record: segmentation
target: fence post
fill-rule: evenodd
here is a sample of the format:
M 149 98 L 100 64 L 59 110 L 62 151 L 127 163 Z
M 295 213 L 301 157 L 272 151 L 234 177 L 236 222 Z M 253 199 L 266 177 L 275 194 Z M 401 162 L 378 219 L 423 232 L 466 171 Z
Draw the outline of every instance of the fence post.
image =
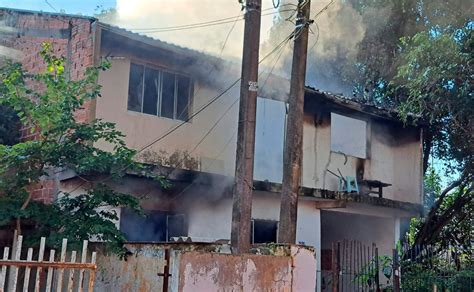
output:
M 380 292 L 379 272 L 380 268 L 379 266 L 378 249 L 379 248 L 375 247 L 375 274 L 376 290 L 378 292 Z M 375 244 L 373 245 L 375 246 Z
M 400 285 L 399 266 L 399 260 L 398 253 L 397 249 L 393 249 L 393 257 L 392 261 L 393 265 L 393 272 L 392 270 L 393 276 L 393 284 L 394 292 L 400 292 Z
M 338 292 L 339 288 L 339 249 L 340 243 L 338 242 L 332 244 L 332 273 L 333 277 L 332 282 L 332 291 L 334 292 Z

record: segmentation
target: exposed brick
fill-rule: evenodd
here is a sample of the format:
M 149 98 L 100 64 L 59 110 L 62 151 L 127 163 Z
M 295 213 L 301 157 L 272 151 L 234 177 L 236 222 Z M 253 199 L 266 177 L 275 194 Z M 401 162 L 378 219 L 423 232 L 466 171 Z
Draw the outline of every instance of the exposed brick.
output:
M 42 43 L 47 42 L 52 44 L 52 51 L 55 55 L 65 57 L 70 56 L 70 79 L 75 80 L 83 77 L 87 66 L 93 65 L 94 56 L 93 37 L 93 32 L 90 19 L 81 18 L 64 15 L 62 16 L 40 13 L 20 12 L 7 9 L 0 9 L 0 18 L 8 23 L 8 20 L 16 20 L 14 27 L 20 30 L 23 28 L 36 29 L 68 29 L 72 23 L 71 39 L 60 39 L 30 36 L 21 34 L 0 38 L 0 45 L 14 48 L 22 52 L 22 64 L 24 69 L 31 73 L 37 73 L 43 71 L 46 66 L 39 54 L 42 48 Z M 47 180 L 38 184 L 32 185 L 28 190 L 32 192 L 34 200 L 39 200 L 50 204 L 54 199 L 56 187 L 54 180 Z M 39 133 L 31 131 L 32 127 L 25 124 L 21 130 L 21 139 L 25 141 L 33 140 L 39 138 Z M 88 122 L 90 103 L 85 103 L 83 109 L 79 110 L 75 115 L 78 122 Z M 33 84 L 30 85 L 34 88 L 40 88 Z

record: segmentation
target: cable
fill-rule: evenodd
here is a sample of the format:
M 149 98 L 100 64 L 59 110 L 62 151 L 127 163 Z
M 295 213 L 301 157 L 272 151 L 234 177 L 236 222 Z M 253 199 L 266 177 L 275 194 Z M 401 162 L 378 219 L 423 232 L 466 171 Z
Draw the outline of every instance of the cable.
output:
M 317 13 L 314 15 L 313 19 L 317 18 L 320 15 L 330 7 L 328 6 L 331 6 L 334 2 L 334 0 L 331 0 L 330 2 Z
M 281 49 L 278 55 L 275 59 L 274 63 L 265 80 L 262 86 L 262 91 L 264 87 L 279 60 L 290 38 L 288 38 L 288 41 L 285 42 L 283 46 L 281 46 Z M 232 136 L 230 138 L 224 146 L 214 158 L 210 165 L 209 164 L 208 170 L 212 167 L 214 163 L 227 148 L 229 146 L 237 132 L 237 129 L 234 129 Z M 194 180 L 187 186 L 169 201 L 173 202 L 185 192 L 194 185 L 196 184 L 196 180 Z M 222 118 L 239 99 L 237 99 L 234 102 L 214 125 L 206 134 L 203 138 L 198 145 L 202 142 L 213 129 L 216 125 Z M 175 169 L 174 168 L 166 178 L 168 178 Z M 193 151 L 198 147 L 194 147 L 196 148 L 191 151 Z M 274 49 L 272 52 L 275 51 Z
M 213 125 L 208 131 L 188 154 L 192 154 L 202 143 L 215 128 L 218 124 L 225 116 L 230 110 L 239 100 L 237 97 L 234 101 L 224 112 Z M 284 42 L 286 43 L 282 46 L 280 51 L 264 82 L 262 86 L 262 90 L 263 89 L 274 69 L 276 65 L 282 54 L 285 47 L 288 42 Z M 231 29 L 227 35 L 226 39 L 220 53 L 222 55 L 223 50 L 230 34 L 232 31 L 234 27 L 236 22 L 234 22 L 234 26 Z M 169 174 L 165 177 L 168 178 L 176 169 L 176 168 L 171 170 Z M 208 75 L 212 73 L 214 71 L 215 67 L 213 67 L 208 74 Z M 180 164 L 183 162 L 185 158 L 184 157 L 177 163 Z M 198 92 L 200 88 L 196 91 Z M 188 104 L 186 108 L 189 106 Z M 183 112 L 185 111 L 184 109 Z
M 280 0 L 276 0 L 278 1 L 276 3 L 275 0 L 272 0 L 273 7 L 276 9 L 280 6 Z
M 219 19 L 203 22 L 196 23 L 183 25 L 173 26 L 164 27 L 146 28 L 127 28 L 133 30 L 138 31 L 145 30 L 143 31 L 152 30 L 157 30 L 170 29 L 187 27 L 206 24 L 219 23 L 223 21 L 228 21 L 232 22 L 236 17 L 238 18 L 242 17 L 241 13 L 237 16 L 228 17 L 220 19 Z M 268 9 L 263 9 L 262 12 L 270 10 L 273 10 L 273 8 L 266 8 Z M 296 6 L 293 4 L 285 4 L 281 6 Z M 265 14 L 263 15 L 268 15 L 275 14 L 275 12 L 269 14 Z M 294 9 L 290 9 L 291 12 Z M 281 11 L 284 12 L 286 11 Z
M 44 0 L 45 3 L 56 12 L 58 11 L 48 0 Z
M 234 20 L 226 20 L 224 21 L 216 22 L 204 23 L 200 23 L 191 25 L 187 25 L 172 27 L 167 27 L 152 29 L 140 29 L 142 30 L 127 28 L 129 29 L 136 32 L 145 33 L 155 33 L 168 32 L 185 30 L 192 29 L 207 27 L 225 24 L 234 22 Z M 293 9 L 289 9 L 287 10 L 283 10 L 275 12 L 260 15 L 262 16 L 266 16 L 271 15 L 278 14 L 282 12 L 294 11 Z M 244 20 L 244 17 L 242 17 L 238 19 L 239 21 Z
M 187 119 L 183 121 L 177 125 L 169 129 L 164 133 L 143 147 L 138 150 L 135 154 L 136 155 L 150 147 L 156 143 L 162 140 L 168 136 L 188 122 L 193 118 L 202 112 L 234 87 L 242 78 L 238 78 L 228 87 L 222 92 L 217 95 L 210 100 L 198 110 L 187 118 Z M 288 36 L 281 42 L 270 52 L 259 61 L 259 65 L 261 63 L 274 53 L 278 49 L 292 38 L 293 33 Z M 103 182 L 108 180 L 114 175 L 109 175 L 105 178 L 101 179 L 95 182 Z M 122 171 L 126 170 L 132 163 L 131 163 L 119 170 Z

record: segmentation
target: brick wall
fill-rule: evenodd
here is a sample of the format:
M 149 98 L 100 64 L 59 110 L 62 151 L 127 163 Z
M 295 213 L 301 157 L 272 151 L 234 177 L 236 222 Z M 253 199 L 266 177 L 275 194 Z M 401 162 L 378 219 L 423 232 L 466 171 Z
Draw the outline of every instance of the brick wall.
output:
M 94 18 L 74 17 L 65 15 L 36 12 L 30 12 L 5 9 L 0 9 L 0 24 L 12 32 L 1 36 L 0 45 L 12 48 L 18 51 L 20 60 L 25 70 L 32 73 L 40 72 L 45 69 L 45 64 L 39 54 L 42 48 L 42 43 L 47 42 L 52 44 L 52 50 L 54 54 L 65 57 L 67 61 L 66 68 L 71 80 L 77 80 L 84 76 L 86 68 L 94 64 Z M 30 187 L 34 198 L 48 203 L 53 201 L 57 188 L 57 181 L 52 177 Z M 93 114 L 91 102 L 87 102 L 76 114 L 76 119 L 80 122 L 88 122 Z M 28 125 L 24 125 L 21 130 L 21 140 L 35 140 L 38 136 Z

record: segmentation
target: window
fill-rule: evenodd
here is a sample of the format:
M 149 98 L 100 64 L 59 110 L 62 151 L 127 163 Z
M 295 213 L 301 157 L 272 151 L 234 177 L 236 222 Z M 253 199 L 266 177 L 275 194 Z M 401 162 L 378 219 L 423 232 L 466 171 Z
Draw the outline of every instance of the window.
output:
M 192 82 L 190 78 L 185 76 L 132 63 L 130 68 L 128 102 L 128 110 L 174 119 L 186 121 L 189 118 L 191 106 Z
M 337 114 L 331 112 L 331 151 L 338 152 L 348 155 L 364 159 L 367 158 L 367 122 L 362 120 L 351 118 Z
M 159 211 L 147 211 L 145 217 L 141 216 L 133 211 L 126 208 L 122 208 L 120 218 L 120 230 L 124 233 L 127 240 L 130 241 L 139 241 L 137 242 L 154 241 L 161 242 L 170 241 L 171 237 L 187 236 L 187 227 L 186 216 L 183 214 L 174 214 L 169 212 Z
M 273 243 L 277 242 L 277 237 L 278 221 L 267 220 L 253 219 L 251 225 L 252 243 Z

